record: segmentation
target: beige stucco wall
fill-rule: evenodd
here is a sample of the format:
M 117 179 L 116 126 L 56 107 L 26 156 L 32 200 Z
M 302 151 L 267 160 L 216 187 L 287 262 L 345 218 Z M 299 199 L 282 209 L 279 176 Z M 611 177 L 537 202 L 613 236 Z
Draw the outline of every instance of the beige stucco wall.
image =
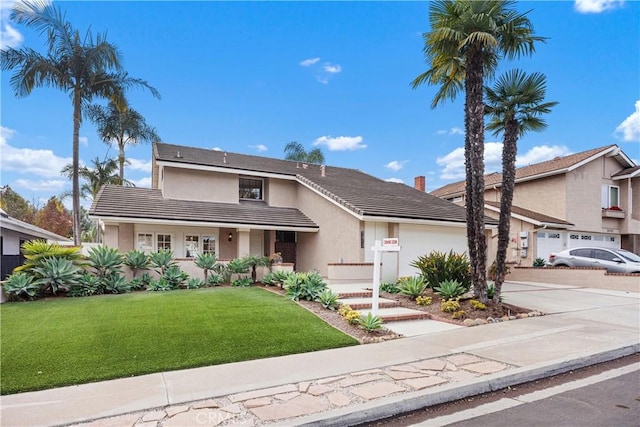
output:
M 536 257 L 537 249 L 535 243 L 534 226 L 527 222 L 517 219 L 512 216 L 510 221 L 509 242 L 506 258 L 506 262 L 530 266 Z M 489 230 L 491 245 L 488 245 L 487 261 L 489 266 L 495 261 L 498 242 L 498 228 Z M 525 231 L 528 232 L 528 246 L 526 256 L 522 258 L 521 253 L 522 247 L 520 233 Z M 486 209 L 485 214 L 492 218 L 499 219 L 499 213 Z
M 360 258 L 360 221 L 352 215 L 309 189 L 300 185 L 297 192 L 298 205 L 299 209 L 314 221 L 320 228 L 320 233 L 298 233 L 297 256 L 297 270 L 302 271 L 318 270 L 324 277 L 328 276 L 327 264 L 343 262 L 348 263 L 357 263 L 362 262 Z
M 207 171 L 202 171 L 169 167 L 163 167 L 163 181 L 161 186 L 163 190 L 163 196 L 166 198 L 231 203 L 239 203 L 239 198 L 238 187 L 239 189 L 238 176 L 239 175 Z
M 276 207 L 297 207 L 297 187 L 298 185 L 296 181 L 285 180 L 272 178 L 270 178 L 264 182 L 266 182 L 266 200 L 269 205 Z
M 104 228 L 103 244 L 109 247 L 115 248 L 119 248 L 119 225 L 114 225 L 106 224 Z
M 565 189 L 565 179 L 563 175 L 558 175 L 539 180 L 527 181 L 516 184 L 514 191 L 513 205 L 534 211 L 541 212 L 554 217 L 562 219 L 566 219 L 567 213 L 567 206 L 571 206 L 567 200 L 567 195 Z M 600 199 L 598 196 L 598 204 Z
M 616 185 L 613 180 L 607 179 L 604 176 L 610 176 L 610 172 L 606 173 L 605 160 L 615 163 L 615 160 L 608 158 L 600 158 L 567 173 L 567 205 L 573 208 L 568 210 L 566 219 L 575 224 L 574 229 L 582 231 L 601 232 L 605 231 L 603 229 L 612 229 L 619 232 L 619 221 L 614 219 L 602 218 L 602 211 L 601 207 L 602 199 L 602 185 L 607 184 Z
M 120 252 L 124 253 L 134 249 L 135 248 L 134 237 L 134 225 L 130 223 L 121 223 L 118 227 L 118 245 Z

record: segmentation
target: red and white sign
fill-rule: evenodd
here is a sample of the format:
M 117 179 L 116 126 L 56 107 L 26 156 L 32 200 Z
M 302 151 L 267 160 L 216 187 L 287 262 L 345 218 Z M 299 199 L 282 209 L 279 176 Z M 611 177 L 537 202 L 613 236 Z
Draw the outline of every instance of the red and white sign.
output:
M 399 239 L 397 238 L 386 238 L 382 240 L 382 246 L 399 246 Z

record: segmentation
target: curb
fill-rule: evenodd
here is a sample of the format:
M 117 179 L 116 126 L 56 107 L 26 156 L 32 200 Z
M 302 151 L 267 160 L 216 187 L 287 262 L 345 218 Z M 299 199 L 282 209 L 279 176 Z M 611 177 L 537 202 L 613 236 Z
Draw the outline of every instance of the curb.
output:
M 474 381 L 460 385 L 443 386 L 437 391 L 429 389 L 382 399 L 352 407 L 308 416 L 290 420 L 284 420 L 275 426 L 353 426 L 383 419 L 418 410 L 427 407 L 462 399 L 545 378 L 577 369 L 613 360 L 640 352 L 640 342 L 625 346 L 568 360 L 558 359 L 522 368 L 518 368 L 507 374 L 495 374 L 485 377 L 479 381 Z

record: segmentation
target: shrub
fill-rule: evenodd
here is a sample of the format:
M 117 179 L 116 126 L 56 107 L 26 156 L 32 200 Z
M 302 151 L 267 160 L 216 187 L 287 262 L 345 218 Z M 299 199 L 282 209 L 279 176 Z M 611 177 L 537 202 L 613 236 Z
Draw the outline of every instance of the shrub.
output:
M 440 306 L 441 311 L 444 312 L 450 312 L 452 313 L 457 311 L 461 308 L 458 300 L 453 299 L 451 300 L 445 300 L 441 301 Z
M 262 283 L 268 286 L 278 286 L 282 287 L 285 280 L 293 273 L 279 270 L 281 271 L 270 272 L 266 274 L 262 279 Z
M 357 320 L 357 324 L 368 332 L 372 332 L 378 330 L 382 328 L 382 324 L 383 322 L 380 316 L 373 316 L 370 311 L 366 316 L 360 316 Z
M 325 309 L 335 310 L 338 305 L 339 296 L 328 289 L 326 289 L 320 293 L 318 297 L 319 301 Z
M 214 273 L 208 276 L 206 283 L 207 286 L 216 286 L 220 285 L 223 281 L 223 279 L 221 275 Z
M 41 288 L 39 284 L 33 283 L 34 278 L 24 272 L 17 272 L 9 276 L 7 280 L 3 285 L 4 290 L 9 298 L 14 298 L 33 299 L 39 292 Z
M 414 276 L 412 277 L 407 277 L 400 279 L 398 286 L 400 294 L 408 296 L 414 299 L 421 295 L 427 287 L 427 285 L 421 277 Z
M 134 280 L 137 276 L 138 271 L 143 270 L 147 270 L 150 264 L 150 260 L 148 255 L 142 251 L 136 250 L 131 250 L 124 255 L 123 260 L 123 264 L 128 266 L 131 269 Z
M 489 272 L 488 276 L 490 280 L 495 280 L 496 272 L 497 265 L 495 260 L 491 265 L 489 269 Z M 503 271 L 503 276 L 509 275 L 510 271 L 510 266 L 505 264 Z
M 168 291 L 176 289 L 163 277 L 161 277 L 157 280 L 152 280 L 147 287 L 148 292 L 149 291 Z
M 202 253 L 195 258 L 194 263 L 199 268 L 203 269 L 204 273 L 204 282 L 209 283 L 208 275 L 209 271 L 213 271 L 217 268 L 218 264 L 218 259 L 214 254 L 210 253 Z
M 487 293 L 488 299 L 493 299 L 496 290 L 495 288 L 495 284 L 493 283 L 489 283 L 487 287 Z M 499 298 L 499 302 L 503 302 L 503 295 L 501 294 Z
M 412 261 L 410 265 L 420 270 L 422 276 L 429 287 L 434 287 L 446 280 L 456 280 L 464 286 L 466 292 L 470 287 L 472 282 L 470 264 L 466 254 L 458 254 L 451 251 L 447 253 L 437 251 L 433 251 L 427 255 L 418 257 L 416 260 Z
M 380 291 L 382 291 L 394 294 L 400 293 L 400 289 L 397 284 L 393 283 L 381 283 L 380 286 Z
M 21 250 L 26 260 L 24 264 L 13 270 L 17 272 L 23 271 L 28 274 L 32 274 L 35 267 L 41 267 L 45 259 L 52 258 L 61 258 L 69 260 L 76 266 L 81 267 L 85 264 L 83 255 L 78 247 L 68 247 L 46 242 L 43 240 L 34 240 L 22 243 Z
M 483 303 L 479 301 L 475 300 L 470 300 L 470 304 L 474 309 L 485 310 L 487 309 L 487 306 Z
M 286 296 L 294 300 L 299 300 L 301 299 L 311 301 L 317 300 L 322 292 L 327 289 L 326 284 L 321 276 L 316 272 L 311 272 L 309 273 L 293 273 L 289 275 L 283 284 Z
M 43 291 L 45 292 L 49 290 L 55 295 L 59 289 L 68 290 L 69 287 L 77 282 L 79 267 L 73 264 L 73 262 L 65 258 L 45 258 L 39 267 L 34 267 L 33 272 L 40 278 L 33 283 L 43 285 Z
M 102 284 L 105 290 L 105 292 L 109 292 L 115 294 L 131 292 L 131 287 L 129 282 L 125 278 L 125 277 L 118 273 L 114 273 L 102 279 Z
M 462 319 L 466 318 L 466 314 L 464 310 L 458 310 L 453 313 L 452 316 L 453 319 Z
M 438 286 L 434 288 L 434 292 L 444 299 L 453 299 L 462 295 L 466 292 L 465 287 L 457 281 L 453 280 L 447 280 L 442 282 Z
M 252 279 L 249 277 L 239 277 L 239 278 L 232 281 L 231 285 L 235 287 L 248 287 L 252 285 Z
M 167 249 L 156 252 L 152 252 L 149 256 L 150 264 L 156 268 L 156 272 L 160 275 L 164 275 L 165 271 L 169 268 L 173 266 L 178 266 L 174 259 L 174 255 L 172 251 Z
M 533 263 L 533 267 L 544 267 L 546 264 L 546 260 L 543 258 L 536 258 Z
M 431 305 L 433 302 L 432 297 L 422 296 L 418 296 L 416 299 L 416 304 L 420 305 L 425 306 Z
M 100 280 L 106 280 L 106 278 L 115 274 L 120 274 L 123 262 L 123 258 L 120 254 L 117 249 L 108 247 L 103 245 L 90 248 L 88 257 L 91 266 Z
M 187 280 L 189 276 L 184 272 L 176 265 L 172 265 L 167 268 L 162 276 L 169 284 L 173 289 L 177 289 Z
M 229 282 L 235 273 L 238 277 L 236 278 L 241 278 L 249 272 L 250 267 L 245 260 L 240 258 L 237 258 L 232 260 L 227 264 L 226 269 L 224 276 L 225 282 Z
M 358 320 L 361 316 L 359 312 L 355 310 L 354 310 L 348 305 L 344 304 L 339 307 L 338 313 L 349 323 L 352 324 L 357 324 Z
M 90 273 L 85 271 L 78 276 L 77 283 L 71 285 L 68 292 L 68 296 L 73 297 L 84 297 L 99 294 L 103 292 L 99 278 L 94 275 Z
M 257 267 L 262 266 L 271 268 L 271 263 L 270 258 L 265 256 L 251 255 L 252 256 L 247 256 L 243 258 L 243 260 L 251 270 L 251 278 L 253 283 L 256 283 L 257 275 Z
M 189 278 L 187 281 L 186 285 L 187 289 L 198 289 L 205 286 L 205 281 L 199 278 Z

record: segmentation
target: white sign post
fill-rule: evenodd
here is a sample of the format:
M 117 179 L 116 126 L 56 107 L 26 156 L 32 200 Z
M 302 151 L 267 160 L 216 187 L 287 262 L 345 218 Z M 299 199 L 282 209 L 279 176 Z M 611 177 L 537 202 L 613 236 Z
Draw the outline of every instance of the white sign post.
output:
M 372 308 L 371 312 L 373 316 L 377 316 L 379 303 L 379 293 L 381 269 L 381 252 L 400 252 L 399 239 L 397 238 L 387 238 L 382 241 L 376 240 L 372 249 L 374 253 L 374 263 L 373 286 L 373 293 Z

